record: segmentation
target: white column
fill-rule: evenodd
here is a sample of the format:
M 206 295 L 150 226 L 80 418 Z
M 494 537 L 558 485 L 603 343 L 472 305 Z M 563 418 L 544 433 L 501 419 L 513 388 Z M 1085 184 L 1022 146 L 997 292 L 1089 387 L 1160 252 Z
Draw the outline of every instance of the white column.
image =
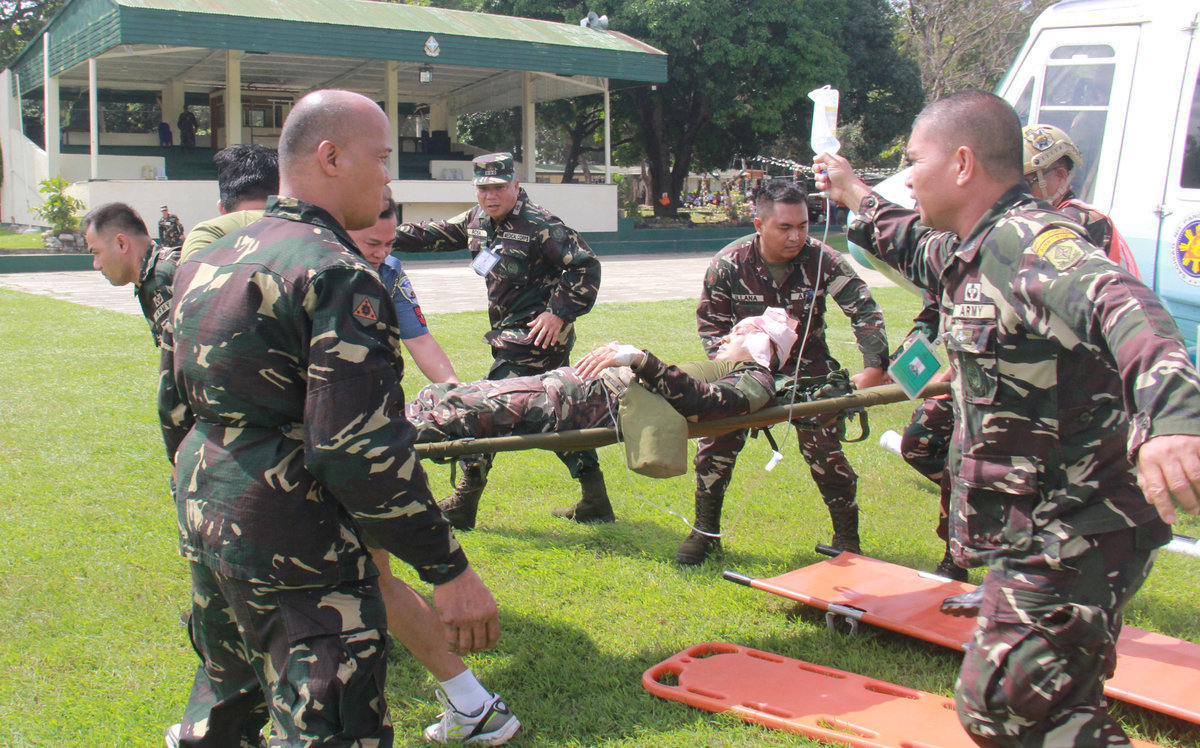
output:
M 161 111 L 162 121 L 166 122 L 171 126 L 174 133 L 178 136 L 177 121 L 184 108 L 185 102 L 185 93 L 183 80 L 178 79 L 170 79 L 162 90 L 162 104 Z M 176 137 L 174 141 L 178 144 L 180 138 Z
M 603 96 L 604 104 L 604 121 L 605 157 L 605 184 L 612 184 L 611 163 L 611 120 L 609 79 L 605 79 Z
M 399 134 L 397 110 L 398 106 L 398 65 L 397 61 L 387 60 L 385 64 L 385 88 L 384 105 L 389 123 L 391 154 L 388 160 L 389 172 L 394 180 L 399 171 Z
M 521 181 L 531 184 L 536 182 L 536 136 L 533 82 L 531 73 L 526 71 L 522 73 L 522 135 L 523 173 L 517 178 Z
M 90 161 L 90 179 L 94 180 L 99 179 L 99 120 L 97 86 L 97 62 L 94 57 L 88 59 L 89 91 L 89 139 Z
M 240 62 L 244 53 L 237 50 L 227 50 L 226 55 L 225 127 L 225 147 L 242 143 L 242 118 L 241 79 Z
M 52 178 L 59 175 L 60 148 L 61 128 L 58 78 L 50 76 L 50 51 L 51 41 L 49 31 L 43 35 L 43 100 L 44 122 L 44 143 L 47 160 L 47 177 Z

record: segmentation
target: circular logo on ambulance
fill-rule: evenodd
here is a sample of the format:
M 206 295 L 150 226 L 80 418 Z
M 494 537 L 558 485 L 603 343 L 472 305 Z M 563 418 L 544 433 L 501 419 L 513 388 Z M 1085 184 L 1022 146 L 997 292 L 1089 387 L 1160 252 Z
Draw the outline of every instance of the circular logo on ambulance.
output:
M 1185 282 L 1191 285 L 1200 286 L 1200 213 L 1195 213 L 1184 220 L 1174 237 L 1171 247 L 1174 264 L 1179 274 Z

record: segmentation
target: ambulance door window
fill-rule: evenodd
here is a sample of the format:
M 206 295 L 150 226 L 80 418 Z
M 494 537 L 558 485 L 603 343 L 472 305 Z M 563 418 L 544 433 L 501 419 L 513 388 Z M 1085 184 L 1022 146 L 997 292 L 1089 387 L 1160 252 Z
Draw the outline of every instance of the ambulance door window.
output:
M 1195 189 L 1200 188 L 1200 77 L 1198 77 L 1191 103 L 1190 113 L 1185 138 L 1180 180 L 1180 187 L 1188 189 Z
M 1085 168 L 1076 170 L 1071 185 L 1077 196 L 1086 201 L 1091 199 L 1108 117 L 1116 65 L 1116 55 L 1113 46 L 1102 44 L 1081 44 L 1056 47 L 1047 61 L 1037 123 L 1054 125 L 1067 132 L 1082 152 Z
M 1022 126 L 1030 125 L 1030 118 L 1032 103 L 1034 80 L 1031 76 L 1017 100 L 1014 107 L 1020 119 Z

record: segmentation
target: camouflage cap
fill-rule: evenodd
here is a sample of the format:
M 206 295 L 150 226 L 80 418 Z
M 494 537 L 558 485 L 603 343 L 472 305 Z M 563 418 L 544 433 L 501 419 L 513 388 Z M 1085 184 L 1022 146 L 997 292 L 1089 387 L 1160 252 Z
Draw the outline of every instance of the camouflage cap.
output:
M 515 171 L 513 157 L 511 153 L 504 152 L 485 155 L 473 159 L 474 185 L 500 184 L 512 182 L 515 177 Z

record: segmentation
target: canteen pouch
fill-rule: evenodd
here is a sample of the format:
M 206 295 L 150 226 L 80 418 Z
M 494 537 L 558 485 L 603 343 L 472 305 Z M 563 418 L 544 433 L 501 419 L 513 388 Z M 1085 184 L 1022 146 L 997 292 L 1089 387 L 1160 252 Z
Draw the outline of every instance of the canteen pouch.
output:
M 627 466 L 636 473 L 654 478 L 667 478 L 683 475 L 687 472 L 688 454 L 688 428 L 686 419 L 663 398 L 650 392 L 634 380 L 620 396 L 618 406 L 618 424 L 624 447 Z

